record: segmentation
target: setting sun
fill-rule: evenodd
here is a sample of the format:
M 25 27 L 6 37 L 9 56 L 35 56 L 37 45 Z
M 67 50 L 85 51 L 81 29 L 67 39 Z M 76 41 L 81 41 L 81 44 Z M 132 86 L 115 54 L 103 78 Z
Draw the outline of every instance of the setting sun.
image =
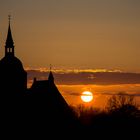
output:
M 82 101 L 85 102 L 89 102 L 93 100 L 93 96 L 92 92 L 88 91 L 84 91 L 81 96 Z

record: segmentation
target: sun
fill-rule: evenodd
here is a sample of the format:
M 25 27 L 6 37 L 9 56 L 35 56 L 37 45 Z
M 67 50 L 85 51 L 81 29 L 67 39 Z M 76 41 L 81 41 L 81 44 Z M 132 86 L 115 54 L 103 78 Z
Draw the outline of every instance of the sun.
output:
M 84 102 L 91 102 L 93 100 L 93 96 L 92 92 L 88 91 L 84 91 L 81 96 L 81 100 Z

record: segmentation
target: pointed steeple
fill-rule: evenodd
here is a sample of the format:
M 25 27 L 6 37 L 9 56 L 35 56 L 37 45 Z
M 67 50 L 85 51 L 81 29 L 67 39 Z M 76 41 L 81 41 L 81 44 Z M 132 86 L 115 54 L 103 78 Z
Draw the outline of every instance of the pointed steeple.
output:
M 12 54 L 14 57 L 14 44 L 12 36 L 10 24 L 11 17 L 9 14 L 8 18 L 9 16 L 9 24 L 7 36 L 5 48 L 5 56 L 8 54 Z
M 52 70 L 52 66 L 50 64 L 50 71 L 48 79 L 50 82 L 54 82 L 54 78 L 52 72 L 51 68 Z

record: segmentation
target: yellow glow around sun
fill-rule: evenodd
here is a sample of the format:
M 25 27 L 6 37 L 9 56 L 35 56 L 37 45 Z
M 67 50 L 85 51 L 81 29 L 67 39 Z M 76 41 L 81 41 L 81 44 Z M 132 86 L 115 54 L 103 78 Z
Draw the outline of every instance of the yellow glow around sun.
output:
M 92 92 L 88 91 L 84 91 L 81 96 L 82 101 L 85 102 L 89 102 L 93 100 L 93 96 Z

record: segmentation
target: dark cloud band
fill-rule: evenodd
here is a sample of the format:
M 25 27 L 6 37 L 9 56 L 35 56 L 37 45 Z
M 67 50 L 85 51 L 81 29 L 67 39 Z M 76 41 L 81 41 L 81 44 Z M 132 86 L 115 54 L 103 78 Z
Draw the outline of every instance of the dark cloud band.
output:
M 61 73 L 57 72 L 53 72 L 54 74 L 56 84 L 61 85 L 86 85 L 90 84 L 99 85 L 109 85 L 126 84 L 140 84 L 140 73 L 133 73 L 115 72 L 88 72 L 84 71 L 86 72 L 76 72 L 78 73 L 72 72 L 68 73 L 62 72 Z M 35 76 L 36 77 L 39 79 L 47 79 L 48 75 L 48 71 L 32 70 L 27 70 L 28 74 L 28 80 L 32 80 Z

